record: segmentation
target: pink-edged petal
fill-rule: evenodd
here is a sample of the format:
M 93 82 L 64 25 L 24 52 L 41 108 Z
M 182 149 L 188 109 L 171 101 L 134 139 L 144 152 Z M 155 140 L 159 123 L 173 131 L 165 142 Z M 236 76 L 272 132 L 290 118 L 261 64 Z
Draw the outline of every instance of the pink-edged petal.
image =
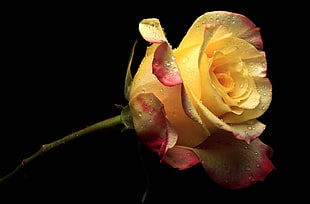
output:
M 177 85 L 182 83 L 182 81 L 175 58 L 173 54 L 173 52 L 171 48 L 167 42 L 164 42 L 159 45 L 155 51 L 154 56 L 154 58 L 152 64 L 152 71 L 153 73 L 158 79 L 161 83 L 167 86 L 172 86 Z
M 165 34 L 162 27 L 161 26 L 159 20 L 155 18 L 151 18 L 147 19 L 143 19 L 139 24 L 139 29 L 140 33 L 145 40 L 152 43 L 157 43 L 166 42 L 167 40 L 165 36 Z
M 202 144 L 199 147 L 192 149 L 199 157 L 204 168 L 210 177 L 218 184 L 227 188 L 234 189 L 245 188 L 259 181 L 263 181 L 268 174 L 275 168 L 270 159 L 273 152 L 272 148 L 268 146 L 258 139 L 253 140 L 250 144 L 240 140 L 238 140 L 231 136 L 229 132 L 220 131 L 210 137 Z
M 211 12 L 207 12 L 197 18 L 190 28 L 180 44 L 180 47 L 186 48 L 192 45 L 201 44 L 204 38 L 204 31 L 207 24 L 213 24 L 211 23 L 221 24 L 228 28 L 232 35 L 243 39 L 255 46 L 256 48 L 261 50 L 263 47 L 263 42 L 260 33 L 260 29 L 249 19 L 245 16 L 240 14 L 227 11 L 213 11 Z
M 133 118 L 134 127 L 136 132 L 138 136 L 141 140 L 150 150 L 155 152 L 161 157 L 163 157 L 168 149 L 174 146 L 177 140 L 177 134 L 175 130 L 167 119 L 166 116 L 163 104 L 161 102 L 153 93 L 146 93 L 138 95 L 134 98 L 130 100 L 129 104 L 131 113 Z
M 188 149 L 176 146 L 168 150 L 165 156 L 162 161 L 162 163 L 166 163 L 175 168 L 178 168 L 179 170 L 183 170 L 191 167 L 200 162 L 200 160 L 194 152 Z
M 232 131 L 235 136 L 237 139 L 246 141 L 248 144 L 254 140 L 261 135 L 261 134 L 265 129 L 266 125 L 262 123 L 255 119 L 254 119 L 238 124 L 231 124 Z

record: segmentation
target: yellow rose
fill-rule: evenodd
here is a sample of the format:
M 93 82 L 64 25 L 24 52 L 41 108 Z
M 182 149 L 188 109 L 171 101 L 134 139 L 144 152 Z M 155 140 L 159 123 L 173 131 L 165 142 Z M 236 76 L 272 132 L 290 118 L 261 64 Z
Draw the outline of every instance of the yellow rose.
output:
M 240 14 L 224 11 L 214 11 L 203 14 L 194 22 L 177 48 L 172 48 L 167 39 L 158 19 L 152 18 L 142 20 L 139 25 L 139 29 L 143 38 L 152 43 L 148 48 L 130 87 L 129 104 L 134 126 L 138 136 L 153 151 L 159 154 L 161 161 L 176 168 L 186 169 L 200 162 L 212 179 L 219 184 L 228 188 L 243 188 L 263 179 L 275 168 L 269 159 L 272 154 L 272 149 L 257 138 L 265 130 L 265 125 L 257 120 L 269 107 L 272 96 L 272 86 L 266 75 L 267 66 L 265 54 L 262 50 L 263 44 L 259 30 L 252 21 Z

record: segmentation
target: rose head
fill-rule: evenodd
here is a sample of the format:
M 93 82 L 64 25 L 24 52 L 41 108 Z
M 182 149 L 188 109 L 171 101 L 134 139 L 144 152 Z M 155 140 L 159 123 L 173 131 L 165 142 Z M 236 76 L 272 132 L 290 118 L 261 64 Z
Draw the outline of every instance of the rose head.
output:
M 186 169 L 200 162 L 209 176 L 217 183 L 228 188 L 243 188 L 263 179 L 275 168 L 269 159 L 272 155 L 272 149 L 266 145 L 258 138 L 265 129 L 265 125 L 257 120 L 269 107 L 272 96 L 272 86 L 266 75 L 266 58 L 263 50 L 263 44 L 259 30 L 249 19 L 242 15 L 224 11 L 213 11 L 204 14 L 197 18 L 177 48 L 173 49 L 168 42 L 158 19 L 152 18 L 142 20 L 139 25 L 139 29 L 143 38 L 151 43 L 132 82 L 129 95 L 129 105 L 135 129 L 137 134 L 146 146 L 160 156 L 161 162 L 179 169 Z

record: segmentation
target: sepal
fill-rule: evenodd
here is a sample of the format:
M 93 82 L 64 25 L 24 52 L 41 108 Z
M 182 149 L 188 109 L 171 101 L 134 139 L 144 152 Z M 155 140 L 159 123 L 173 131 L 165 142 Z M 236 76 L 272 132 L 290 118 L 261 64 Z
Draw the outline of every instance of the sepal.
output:
M 124 94 L 125 97 L 127 101 L 129 101 L 129 97 L 130 89 L 133 79 L 131 72 L 131 66 L 134 53 L 135 48 L 137 43 L 137 39 L 134 43 L 130 53 L 129 59 L 128 63 L 127 68 L 125 79 Z
M 116 107 L 122 109 L 121 114 L 121 122 L 124 126 L 124 129 L 123 127 L 122 132 L 128 129 L 134 129 L 133 121 L 130 109 L 128 105 L 124 106 L 117 104 L 115 104 Z

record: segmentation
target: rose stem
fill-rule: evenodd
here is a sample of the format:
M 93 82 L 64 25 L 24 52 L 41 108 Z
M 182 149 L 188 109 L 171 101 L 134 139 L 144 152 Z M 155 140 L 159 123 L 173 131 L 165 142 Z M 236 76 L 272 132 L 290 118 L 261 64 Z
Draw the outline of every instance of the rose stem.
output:
M 47 144 L 43 144 L 39 150 L 27 158 L 23 159 L 21 163 L 13 170 L 4 176 L 0 178 L 0 183 L 3 183 L 13 177 L 19 172 L 28 164 L 32 161 L 42 156 L 46 153 L 62 145 L 64 145 L 81 137 L 101 130 L 114 128 L 115 127 L 123 123 L 122 120 L 121 115 L 117 115 L 117 116 L 112 117 L 96 123 L 92 125 L 78 131 L 72 133 L 64 137 Z

